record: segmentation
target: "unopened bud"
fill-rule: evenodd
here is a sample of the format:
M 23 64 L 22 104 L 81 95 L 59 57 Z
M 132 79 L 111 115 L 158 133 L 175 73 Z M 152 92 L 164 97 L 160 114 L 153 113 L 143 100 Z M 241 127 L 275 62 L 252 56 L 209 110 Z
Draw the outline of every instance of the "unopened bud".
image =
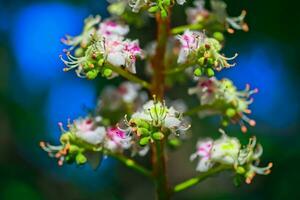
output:
M 156 132 L 152 134 L 153 139 L 158 140 L 162 140 L 164 138 L 164 134 L 161 132 Z

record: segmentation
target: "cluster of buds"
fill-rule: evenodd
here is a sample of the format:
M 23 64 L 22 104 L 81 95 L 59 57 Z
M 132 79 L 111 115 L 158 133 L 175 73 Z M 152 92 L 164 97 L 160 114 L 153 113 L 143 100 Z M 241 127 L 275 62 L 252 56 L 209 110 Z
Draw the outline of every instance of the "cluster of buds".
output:
M 101 117 L 87 117 L 85 118 L 80 118 L 73 121 L 73 123 L 68 122 L 68 130 L 64 130 L 62 123 L 59 123 L 59 126 L 62 132 L 60 139 L 61 145 L 55 146 L 49 144 L 44 142 L 40 143 L 41 148 L 47 152 L 48 152 L 49 156 L 58 159 L 58 164 L 61 166 L 64 162 L 71 163 L 75 162 L 79 165 L 84 164 L 88 161 L 88 157 L 92 154 L 100 154 L 99 157 L 106 151 L 115 152 L 121 152 L 125 149 L 130 148 L 131 143 L 131 139 L 126 132 L 116 127 L 109 127 L 107 128 L 101 125 Z
M 135 65 L 137 57 L 143 58 L 144 56 L 142 49 L 140 48 L 138 40 L 133 40 L 125 39 L 124 37 L 129 31 L 129 26 L 122 24 L 110 19 L 104 20 L 102 23 L 100 16 L 93 17 L 91 16 L 86 19 L 83 31 L 81 35 L 74 37 L 68 36 L 62 40 L 64 44 L 71 46 L 68 50 L 64 50 L 67 57 L 66 61 L 61 55 L 62 60 L 67 67 L 63 69 L 65 72 L 76 68 L 76 72 L 79 77 L 86 77 L 89 79 L 94 79 L 100 72 L 104 77 L 111 78 L 117 76 L 109 66 L 110 65 L 123 68 L 132 73 L 136 73 Z M 74 51 L 74 55 L 70 54 L 73 49 Z
M 261 145 L 256 145 L 256 137 L 251 138 L 248 145 L 244 147 L 242 146 L 237 138 L 227 136 L 221 129 L 222 136 L 216 140 L 209 138 L 203 140 L 199 140 L 197 144 L 197 151 L 191 155 L 190 159 L 193 160 L 199 157 L 199 161 L 196 170 L 202 172 L 206 172 L 214 166 L 218 164 L 221 165 L 232 166 L 233 170 L 239 175 L 242 175 L 244 178 L 246 183 L 250 184 L 253 178 L 256 174 L 266 175 L 269 174 L 273 163 L 269 163 L 266 167 L 258 167 L 259 161 L 262 154 L 262 149 Z
M 230 123 L 239 123 L 241 127 L 242 132 L 246 132 L 247 128 L 244 123 L 245 122 L 251 126 L 255 126 L 255 121 L 249 118 L 245 115 L 252 113 L 248 106 L 253 102 L 253 98 L 249 99 L 251 95 L 258 92 L 258 89 L 251 90 L 249 85 L 247 84 L 245 89 L 242 91 L 238 91 L 234 84 L 230 80 L 225 78 L 221 80 L 218 80 L 214 77 L 211 78 L 201 77 L 199 81 L 197 86 L 188 90 L 189 94 L 195 94 L 199 97 L 201 104 L 206 108 L 199 113 L 200 115 L 204 113 L 207 114 L 221 114 L 222 118 L 222 125 L 226 126 Z
M 164 102 L 161 102 L 155 99 L 145 103 L 142 109 L 132 115 L 130 120 L 127 123 L 132 132 L 137 136 L 140 145 L 143 146 L 147 145 L 148 143 L 163 139 L 171 134 L 179 135 L 189 129 L 190 125 L 186 124 L 183 118 L 181 113 L 176 110 L 172 107 L 167 107 Z
M 198 0 L 194 2 L 195 7 L 188 8 L 186 11 L 188 19 L 188 22 L 192 24 L 201 24 L 205 26 L 205 27 L 209 27 L 210 25 L 214 25 L 214 27 L 217 27 L 215 34 L 216 36 L 221 34 L 221 33 L 217 31 L 221 31 L 225 30 L 230 33 L 234 33 L 234 30 L 240 30 L 247 31 L 249 30 L 248 26 L 244 21 L 244 19 L 246 15 L 246 11 L 244 9 L 242 12 L 240 16 L 234 17 L 229 17 L 228 12 L 227 14 L 226 8 L 227 6 L 225 2 L 221 0 L 210 0 L 210 3 L 211 11 L 207 10 L 205 7 L 205 1 L 203 0 Z M 220 38 L 223 38 L 222 34 Z
M 214 70 L 219 71 L 224 68 L 228 68 L 236 65 L 227 62 L 236 58 L 237 54 L 230 58 L 228 58 L 220 54 L 222 47 L 219 41 L 213 38 L 209 38 L 202 32 L 186 30 L 183 34 L 177 37 L 181 44 L 180 50 L 178 58 L 178 63 L 189 63 L 196 66 L 194 71 L 194 75 L 197 76 L 206 75 L 210 77 L 214 76 Z

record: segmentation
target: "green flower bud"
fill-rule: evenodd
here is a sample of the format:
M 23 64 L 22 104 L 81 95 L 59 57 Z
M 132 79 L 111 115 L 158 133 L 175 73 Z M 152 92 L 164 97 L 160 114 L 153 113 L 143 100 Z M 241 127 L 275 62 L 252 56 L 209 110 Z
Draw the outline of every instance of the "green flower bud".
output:
M 165 0 L 163 1 L 164 5 L 169 6 L 170 6 L 171 2 L 171 0 Z
M 112 75 L 113 71 L 111 69 L 107 68 L 105 68 L 102 73 L 103 76 L 107 78 L 108 78 Z
M 201 76 L 202 74 L 202 70 L 200 68 L 196 68 L 194 71 L 194 75 L 197 76 Z
M 210 66 L 214 64 L 214 59 L 212 58 L 208 58 L 208 63 Z
M 205 63 L 205 59 L 206 58 L 202 57 L 198 59 L 198 62 L 202 67 Z
M 93 69 L 91 70 L 86 73 L 86 77 L 91 80 L 96 78 L 99 72 L 99 70 L 97 69 Z
M 162 140 L 164 138 L 164 134 L 161 132 L 156 132 L 152 134 L 152 138 L 156 140 Z
M 222 41 L 224 40 L 224 36 L 223 33 L 219 32 L 214 32 L 213 35 L 214 38 L 221 42 Z
M 214 70 L 211 68 L 207 68 L 206 71 L 206 75 L 210 77 L 214 76 Z
M 75 145 L 70 145 L 69 151 L 71 154 L 75 153 L 79 151 L 79 147 Z
M 136 124 L 137 127 L 146 128 L 144 129 L 149 129 L 150 127 L 150 126 L 146 121 L 139 119 L 133 119 L 132 122 Z
M 82 154 L 80 153 L 78 154 L 77 154 L 75 159 L 77 164 L 79 165 L 83 164 L 87 162 L 87 158 Z
M 101 66 L 104 64 L 104 59 L 102 58 L 98 60 L 98 65 Z
M 181 145 L 181 141 L 177 138 L 172 138 L 174 139 L 170 139 L 168 142 L 169 145 L 173 147 L 179 147 Z
M 166 18 L 168 15 L 167 11 L 165 9 L 161 9 L 160 13 L 161 11 L 161 16 L 162 18 Z
M 140 139 L 139 144 L 142 146 L 144 146 L 148 144 L 150 140 L 150 139 L 149 135 L 148 137 L 144 137 Z
M 235 109 L 231 108 L 228 108 L 226 111 L 226 115 L 230 118 L 234 117 L 236 114 L 236 113 Z
M 222 122 L 222 126 L 227 127 L 229 123 L 228 122 L 227 120 L 223 120 Z
M 247 171 L 242 167 L 237 167 L 236 172 L 239 174 L 243 174 Z
M 148 12 L 153 13 L 157 12 L 159 8 L 158 6 L 153 6 L 149 8 L 148 11 Z
M 77 48 L 74 53 L 75 56 L 78 57 L 82 56 L 84 52 L 85 51 L 81 48 Z
M 144 128 L 138 128 L 137 130 L 137 134 L 143 137 L 145 136 L 149 136 L 150 135 L 150 131 L 149 133 L 148 129 Z

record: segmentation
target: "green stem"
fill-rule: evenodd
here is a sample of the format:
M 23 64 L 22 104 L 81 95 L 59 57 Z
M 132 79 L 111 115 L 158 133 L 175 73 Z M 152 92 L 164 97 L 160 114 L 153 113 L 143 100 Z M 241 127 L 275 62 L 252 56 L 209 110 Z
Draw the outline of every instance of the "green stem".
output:
M 125 156 L 121 154 L 116 154 L 108 152 L 105 154 L 114 158 L 119 161 L 125 165 L 129 168 L 134 170 L 147 177 L 152 178 L 152 174 L 151 171 L 150 171 L 137 163 L 132 159 L 128 158 Z
M 197 106 L 189 110 L 184 113 L 183 114 L 183 115 L 188 116 L 190 116 L 204 110 L 210 109 L 214 109 L 215 107 L 212 105 L 200 105 L 198 106 Z
M 171 33 L 174 35 L 182 33 L 186 30 L 188 29 L 191 30 L 198 30 L 203 29 L 203 25 L 201 24 L 189 24 L 187 25 L 179 26 L 172 29 L 171 28 Z
M 175 68 L 171 68 L 170 70 L 166 70 L 165 73 L 166 74 L 173 74 L 178 73 L 186 69 L 191 66 L 193 65 L 190 63 L 183 63 L 185 64 L 180 65 Z
M 174 187 L 173 192 L 179 192 L 191 187 L 197 184 L 205 179 L 209 177 L 225 170 L 228 170 L 232 167 L 224 165 L 220 165 L 216 167 L 209 170 L 209 171 L 202 173 L 198 176 L 187 180 L 179 184 L 178 184 Z
M 127 79 L 131 81 L 139 84 L 143 87 L 148 89 L 150 88 L 150 84 L 146 81 L 143 80 L 128 72 L 120 67 L 118 67 L 114 66 L 109 63 L 105 63 L 105 67 L 107 67 L 118 74 Z

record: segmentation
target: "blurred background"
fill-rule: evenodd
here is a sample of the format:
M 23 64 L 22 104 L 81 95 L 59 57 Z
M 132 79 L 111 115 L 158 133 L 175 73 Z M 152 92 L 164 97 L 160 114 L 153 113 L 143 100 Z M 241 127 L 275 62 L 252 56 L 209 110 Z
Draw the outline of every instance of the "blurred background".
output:
M 74 73 L 63 73 L 59 55 L 64 47 L 59 40 L 67 33 L 73 35 L 80 33 L 84 18 L 91 14 L 101 14 L 103 18 L 108 16 L 106 9 L 107 4 L 105 0 L 66 0 L 62 1 L 46 0 L 13 0 L 9 1 L 1 0 L 0 7 L 0 200 L 27 199 L 103 199 L 107 200 L 114 199 L 153 199 L 153 186 L 138 175 L 111 159 L 106 159 L 98 170 L 94 171 L 88 166 L 68 166 L 60 167 L 39 148 L 38 143 L 42 140 L 56 142 L 59 136 L 58 121 L 66 122 L 67 118 L 73 119 L 86 114 L 88 109 L 95 107 L 97 98 L 107 81 L 99 78 L 91 82 L 77 78 Z M 274 163 L 272 174 L 268 176 L 257 176 L 251 185 L 243 185 L 237 189 L 233 184 L 231 175 L 226 173 L 209 179 L 193 188 L 178 194 L 175 199 L 205 199 L 209 200 L 222 199 L 300 199 L 299 184 L 300 147 L 299 120 L 300 108 L 299 77 L 300 69 L 296 47 L 300 45 L 299 6 L 298 1 L 268 0 L 263 1 L 257 0 L 227 0 L 230 16 L 238 15 L 243 8 L 249 11 L 246 20 L 250 27 L 250 32 L 246 33 L 239 32 L 226 38 L 226 51 L 230 53 L 239 52 L 237 67 L 219 74 L 220 77 L 229 77 L 242 89 L 247 82 L 261 91 L 255 95 L 255 101 L 252 106 L 253 112 L 252 117 L 257 120 L 257 128 L 251 128 L 246 135 L 242 135 L 238 128 L 232 128 L 230 134 L 245 140 L 254 133 L 264 146 L 263 165 L 270 161 Z M 171 183 L 177 183 L 196 174 L 195 163 L 188 162 L 188 157 L 194 150 L 196 139 L 183 143 L 183 149 L 169 153 L 169 175 Z M 202 122 L 195 137 L 206 135 L 218 135 L 214 120 L 207 119 Z M 183 24 L 182 10 L 178 6 L 172 15 L 178 24 Z M 154 23 L 142 29 L 154 33 Z

